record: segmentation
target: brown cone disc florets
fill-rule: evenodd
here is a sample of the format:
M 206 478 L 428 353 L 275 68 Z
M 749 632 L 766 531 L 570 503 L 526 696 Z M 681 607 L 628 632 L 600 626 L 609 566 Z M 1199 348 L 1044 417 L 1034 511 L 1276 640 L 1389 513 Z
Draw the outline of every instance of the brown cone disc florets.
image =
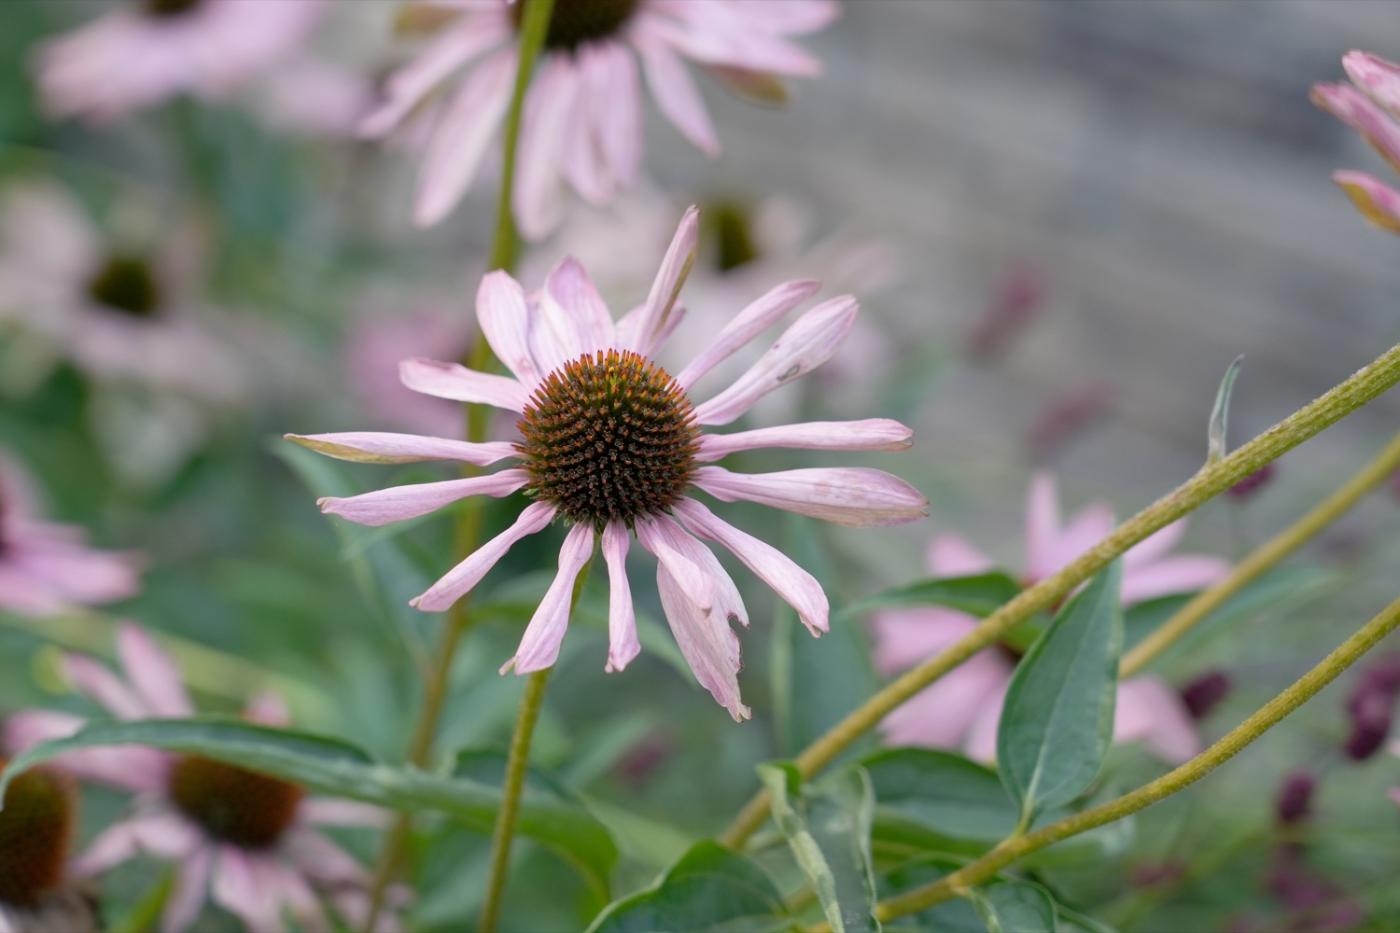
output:
M 152 317 L 156 312 L 160 303 L 159 287 L 148 263 L 139 257 L 128 255 L 114 255 L 105 262 L 88 283 L 87 288 L 88 296 L 100 305 L 140 318 Z
M 545 47 L 552 50 L 572 52 L 584 43 L 603 39 L 615 34 L 629 20 L 641 0 L 555 0 L 545 40 Z M 524 10 L 531 0 L 521 0 L 511 7 L 516 27 L 522 22 Z
M 33 907 L 62 881 L 75 827 L 76 789 L 70 777 L 57 770 L 38 768 L 23 773 L 8 786 L 0 813 L 0 903 L 20 907 Z M 8 762 L 0 757 L 0 769 Z
M 174 17 L 188 12 L 199 5 L 203 0 L 143 0 L 143 6 L 146 12 L 157 17 Z
M 667 372 L 634 352 L 609 350 L 582 356 L 548 375 L 537 387 L 518 424 L 523 440 L 518 446 L 530 479 L 527 494 L 554 505 L 572 523 L 587 523 L 600 530 L 612 519 L 632 525 L 637 518 L 664 512 L 679 499 L 693 475 L 699 435 L 692 406 L 682 389 Z
M 297 785 L 238 767 L 195 755 L 180 758 L 172 768 L 169 779 L 169 794 L 178 808 L 215 838 L 247 849 L 262 849 L 274 846 L 295 820 L 303 792 Z

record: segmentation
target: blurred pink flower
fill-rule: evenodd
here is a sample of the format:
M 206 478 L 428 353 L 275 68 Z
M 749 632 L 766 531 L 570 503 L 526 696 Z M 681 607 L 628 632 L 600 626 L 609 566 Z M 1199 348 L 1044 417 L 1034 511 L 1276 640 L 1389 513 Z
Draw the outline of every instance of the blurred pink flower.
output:
M 689 59 L 735 86 L 771 89 L 778 76 L 807 77 L 820 73 L 820 63 L 789 39 L 825 28 L 840 10 L 832 0 L 572 0 L 556 4 L 541 59 L 526 102 L 513 207 L 523 234 L 532 239 L 542 237 L 560 221 L 565 183 L 589 203 L 604 204 L 637 179 L 642 156 L 643 134 L 638 59 L 659 110 L 692 142 L 709 155 L 717 155 L 720 144 L 699 92 L 683 63 Z M 446 24 L 416 59 L 389 78 L 384 105 L 364 122 L 363 132 L 374 137 L 389 133 L 456 72 L 467 69 L 456 90 L 441 106 L 436 129 L 424 155 L 414 213 L 421 226 L 441 221 L 468 190 L 506 112 L 516 69 L 515 29 L 529 0 L 509 6 L 497 0 L 456 0 L 462 15 Z
M 1394 170 L 1400 172 L 1400 66 L 1371 53 L 1353 49 L 1342 58 L 1342 65 L 1353 85 L 1320 82 L 1314 86 L 1311 97 L 1314 103 L 1335 116 L 1363 136 Z M 1357 171 L 1344 170 L 1333 173 L 1333 179 L 1349 196 L 1360 213 L 1377 227 L 1400 234 L 1400 192 L 1370 174 Z
M 888 716 L 881 726 L 889 742 L 964 749 L 972 758 L 993 760 L 1001 710 L 1017 657 L 1010 649 L 989 648 L 977 654 Z M 1032 479 L 1027 503 L 1025 584 L 1030 585 L 1059 571 L 1115 528 L 1109 505 L 1096 502 L 1062 523 L 1054 478 L 1042 472 Z M 1141 740 L 1156 754 L 1170 762 L 1182 762 L 1200 750 L 1191 716 L 1179 695 L 1159 678 L 1141 675 L 1119 684 L 1114 730 L 1117 742 Z M 1226 561 L 1204 555 L 1169 555 L 1186 530 L 1184 522 L 1176 522 L 1146 539 L 1124 555 L 1123 603 L 1130 604 L 1160 596 L 1197 590 L 1221 578 L 1230 568 Z M 952 645 L 977 626 L 978 619 L 950 608 L 884 610 L 872 616 L 875 664 L 887 674 L 909 668 Z M 929 571 L 936 577 L 976 574 L 994 569 L 994 563 L 963 538 L 948 534 L 934 539 L 928 551 Z
M 176 878 L 163 915 L 162 928 L 174 932 L 192 927 L 208 899 L 238 916 L 255 932 L 285 929 L 284 910 L 306 929 L 330 929 L 318 892 L 328 895 L 344 920 L 356 925 L 366 919 L 368 874 L 350 855 L 315 827 L 322 826 L 382 827 L 386 815 L 375 807 L 348 801 L 305 797 L 297 785 L 209 759 L 138 746 L 119 746 L 70 752 L 58 759 L 62 767 L 80 779 L 107 784 L 134 793 L 134 814 L 102 831 L 71 866 L 77 876 L 99 875 L 145 852 L 176 864 Z M 123 677 L 86 656 L 65 656 L 65 671 L 74 688 L 122 720 L 189 717 L 195 713 L 176 666 L 139 627 L 127 623 L 117 628 L 117 646 Z M 73 734 L 84 724 L 80 718 L 56 711 L 32 710 L 14 714 L 6 724 L 6 746 L 19 751 L 40 742 Z M 285 725 L 288 715 L 277 697 L 265 694 L 250 703 L 243 715 L 252 722 Z
M 738 691 L 739 641 L 730 623 L 748 624 L 738 589 L 702 539 L 718 542 L 792 604 L 813 635 L 828 628 L 828 602 L 817 580 L 780 552 L 728 524 L 686 494 L 693 486 L 723 501 L 750 501 L 850 526 L 892 525 L 924 517 L 926 499 L 901 479 L 873 469 L 810 469 L 743 475 L 711 464 L 734 452 L 765 447 L 831 450 L 896 450 L 909 446 L 910 430 L 889 420 L 795 424 L 728 434 L 702 434 L 698 426 L 730 425 L 765 395 L 821 365 L 834 354 L 859 313 L 855 298 L 841 295 L 803 313 L 753 366 L 719 394 L 695 407 L 686 392 L 700 377 L 811 297 L 820 287 L 813 281 L 784 282 L 749 304 L 711 338 L 675 378 L 651 360 L 679 318 L 677 300 L 696 249 L 699 213 L 691 208 L 682 220 L 645 302 L 617 322 L 577 261 L 561 261 L 534 296 L 503 271 L 484 276 L 477 297 L 478 326 L 511 376 L 497 376 L 427 359 L 405 359 L 400 370 L 405 386 L 426 394 L 519 412 L 520 440 L 476 443 L 405 434 L 351 433 L 288 437 L 326 455 L 361 462 L 459 461 L 481 466 L 517 458 L 521 465 L 483 476 L 385 489 L 360 496 L 320 500 L 321 510 L 365 525 L 380 525 L 426 514 L 474 494 L 502 497 L 524 490 L 533 500 L 510 528 L 478 549 L 412 603 L 423 611 L 445 611 L 480 582 L 516 541 L 542 530 L 558 516 L 571 526 L 560 554 L 559 573 L 528 625 L 515 656 L 502 669 L 524 674 L 554 665 L 568 624 L 573 584 L 600 537 L 610 580 L 610 647 L 607 670 L 621 670 L 640 652 L 625 565 L 632 532 L 658 559 L 658 589 L 671 628 L 698 681 L 738 720 L 749 717 Z
M 45 522 L 38 517 L 37 500 L 29 480 L 15 463 L 0 458 L 0 610 L 31 616 L 54 615 L 73 605 L 106 603 L 126 599 L 138 593 L 140 560 L 132 553 L 98 551 L 87 547 L 85 533 L 78 527 Z
M 365 313 L 350 327 L 343 354 L 344 379 L 359 406 L 371 419 L 399 429 L 436 436 L 461 437 L 465 422 L 460 403 L 420 394 L 404 386 L 398 377 L 398 362 L 413 357 L 454 360 L 464 358 L 476 333 L 470 313 L 434 304 L 424 304 L 405 314 Z
M 45 109 L 56 118 L 79 117 L 95 122 L 108 121 L 182 93 L 214 98 L 224 96 L 299 45 L 325 6 L 322 0 L 142 0 L 127 4 L 43 45 L 36 60 L 36 79 Z

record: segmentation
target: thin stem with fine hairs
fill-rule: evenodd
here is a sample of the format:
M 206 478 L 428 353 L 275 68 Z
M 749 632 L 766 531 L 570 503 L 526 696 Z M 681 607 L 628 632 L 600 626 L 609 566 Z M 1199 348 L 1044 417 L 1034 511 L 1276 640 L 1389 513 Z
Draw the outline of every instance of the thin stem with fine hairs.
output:
M 1382 483 L 1400 467 L 1400 435 L 1397 435 L 1382 451 L 1341 487 L 1302 518 L 1251 553 L 1233 569 L 1227 577 L 1199 593 L 1125 655 L 1120 666 L 1120 676 L 1128 677 L 1139 671 L 1242 589 L 1314 537 L 1348 511 L 1363 497 Z
M 1026 589 L 989 616 L 958 642 L 895 679 L 800 753 L 793 762 L 804 778 L 820 770 L 893 710 L 1036 613 L 1049 608 L 1134 545 L 1192 511 L 1221 492 L 1385 392 L 1400 380 L 1400 348 L 1399 344 L 1337 386 L 1222 459 L 1206 465 L 1183 484 L 1138 513 L 1059 572 Z M 765 821 L 770 807 L 767 792 L 760 792 L 747 803 L 721 839 L 726 845 L 737 848 Z

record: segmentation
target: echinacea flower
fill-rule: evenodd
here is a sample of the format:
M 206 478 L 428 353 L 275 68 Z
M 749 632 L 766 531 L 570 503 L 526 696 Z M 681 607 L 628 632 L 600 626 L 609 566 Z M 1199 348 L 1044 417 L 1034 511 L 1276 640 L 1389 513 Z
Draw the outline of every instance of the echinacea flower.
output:
M 87 546 L 85 533 L 80 528 L 43 521 L 38 514 L 37 497 L 29 480 L 16 463 L 0 457 L 0 610 L 30 616 L 52 615 L 75 605 L 97 605 L 126 599 L 138 593 L 140 561 L 131 553 L 99 551 Z
M 720 144 L 699 92 L 684 64 L 687 59 L 736 86 L 775 89 L 779 78 L 814 76 L 821 64 L 790 39 L 825 28 L 839 11 L 836 3 L 825 0 L 570 0 L 555 4 L 538 69 L 527 95 L 513 208 L 523 234 L 534 239 L 546 234 L 560 219 L 565 183 L 586 201 L 600 205 L 636 181 L 644 145 L 638 60 L 659 110 L 682 134 L 704 152 L 716 156 Z M 418 57 L 387 80 L 384 105 L 364 121 L 363 131 L 372 137 L 390 133 L 457 72 L 466 71 L 448 100 L 442 103 L 420 173 L 414 214 L 420 225 L 432 225 L 445 217 L 470 186 L 507 109 L 517 65 L 516 33 L 529 0 L 508 4 L 495 0 L 459 0 L 460 16 L 445 25 Z
M 1342 58 L 1342 65 L 1353 84 L 1321 83 L 1314 85 L 1311 96 L 1314 103 L 1334 115 L 1360 134 L 1396 171 L 1400 173 L 1400 66 L 1377 55 L 1353 49 Z M 1334 172 L 1333 179 L 1351 199 L 1360 213 L 1376 227 L 1400 234 L 1400 192 L 1369 173 L 1351 170 Z
M 59 757 L 58 764 L 80 779 L 110 785 L 134 793 L 133 815 L 104 829 L 72 863 L 72 873 L 84 877 L 98 875 L 143 853 L 174 863 L 176 878 L 163 915 L 163 930 L 189 929 L 209 899 L 241 918 L 255 932 L 285 929 L 284 910 L 307 929 L 328 927 L 320 895 L 327 895 L 345 920 L 356 924 L 366 917 L 368 872 L 317 826 L 383 826 L 383 815 L 378 809 L 354 802 L 306 797 L 299 785 L 196 755 L 181 755 L 136 745 L 72 751 Z M 122 720 L 189 717 L 195 713 L 175 665 L 138 626 L 125 624 L 117 629 L 116 642 L 124 678 L 91 658 L 67 655 L 64 666 L 68 678 L 77 690 Z M 16 714 L 7 722 L 7 745 L 17 751 L 41 741 L 70 735 L 82 726 L 81 718 L 53 711 L 33 710 Z M 250 703 L 244 714 L 248 720 L 271 725 L 285 725 L 288 716 L 277 697 L 265 694 Z
M 97 930 L 93 907 L 72 883 L 67 868 L 77 823 L 78 795 L 72 776 L 53 767 L 38 767 L 19 775 L 7 786 L 0 814 L 0 931 L 7 933 L 48 930 L 84 933 Z M 0 770 L 9 762 L 0 754 Z
M 683 218 L 645 302 L 616 323 L 582 267 L 570 258 L 556 266 L 537 295 L 530 296 L 504 271 L 485 275 L 476 298 L 480 329 L 511 376 L 475 372 L 455 363 L 410 358 L 400 366 L 404 385 L 430 395 L 493 406 L 519 414 L 517 440 L 479 443 L 380 432 L 288 437 L 323 454 L 354 461 L 388 463 L 439 460 L 486 466 L 513 458 L 516 466 L 483 476 L 391 488 L 347 498 L 322 499 L 322 511 L 362 524 L 377 525 L 414 518 L 475 494 L 502 497 L 523 491 L 532 500 L 511 527 L 478 549 L 412 602 L 421 611 L 445 611 L 474 587 L 515 542 L 561 518 L 568 527 L 555 579 L 529 623 L 515 656 L 501 669 L 523 674 L 553 666 L 569 621 L 571 588 L 600 538 L 610 581 L 610 671 L 620 671 L 640 652 L 625 564 L 632 534 L 658 559 L 658 590 L 670 626 L 697 679 L 736 720 L 750 716 L 738 693 L 739 640 L 730 623 L 748 624 L 738 589 L 702 539 L 722 545 L 787 601 L 814 635 L 828 628 L 828 601 L 818 581 L 776 549 L 727 523 L 688 493 L 697 488 L 724 502 L 750 501 L 850 526 L 892 525 L 925 516 L 926 499 L 904 481 L 877 470 L 856 468 L 803 469 L 761 474 L 738 474 L 713 463 L 735 452 L 767 447 L 830 450 L 894 450 L 909 446 L 910 430 L 890 420 L 794 424 L 719 435 L 701 429 L 734 423 L 762 397 L 830 359 L 854 323 L 859 307 L 852 296 L 833 297 L 802 314 L 752 367 L 721 392 L 696 406 L 688 395 L 694 385 L 720 362 L 817 293 L 817 283 L 801 281 L 779 284 L 741 310 L 675 377 L 652 360 L 682 313 L 677 299 L 696 248 L 699 212 L 692 208 Z
M 79 117 L 94 121 L 108 121 L 182 93 L 211 98 L 223 97 L 294 49 L 304 38 L 325 5 L 322 0 L 125 0 L 122 7 L 43 45 L 36 60 L 36 79 L 44 106 L 55 118 Z
M 1010 646 L 995 646 L 978 653 L 888 716 L 881 726 L 889 742 L 962 749 L 977 760 L 993 759 L 1002 705 L 1019 654 Z M 1062 524 L 1054 479 L 1044 472 L 1034 477 L 1029 490 L 1026 521 L 1026 566 L 1023 581 L 1029 585 L 1055 574 L 1114 528 L 1112 512 L 1105 503 L 1094 503 Z M 1140 676 L 1119 683 L 1114 729 L 1116 741 L 1142 740 L 1165 761 L 1184 761 L 1200 749 L 1190 714 L 1179 695 L 1157 677 Z M 1195 590 L 1212 583 L 1228 572 L 1229 563 L 1211 556 L 1169 554 L 1184 533 L 1184 522 L 1174 523 L 1151 536 L 1125 554 L 1121 597 L 1125 604 Z M 957 610 L 938 608 L 883 610 L 872 617 L 876 665 L 889 674 L 908 668 L 957 642 L 977 625 L 978 620 Z M 936 577 L 976 574 L 993 569 L 993 562 L 961 537 L 950 535 L 936 537 L 928 551 L 929 570 Z

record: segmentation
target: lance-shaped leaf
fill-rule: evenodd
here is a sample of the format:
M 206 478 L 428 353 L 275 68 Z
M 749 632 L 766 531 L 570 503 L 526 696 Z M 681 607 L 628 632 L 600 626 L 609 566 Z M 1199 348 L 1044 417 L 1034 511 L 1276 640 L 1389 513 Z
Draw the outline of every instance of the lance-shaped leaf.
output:
M 1056 933 L 1058 916 L 1055 902 L 1043 887 L 1028 882 L 1008 880 L 996 882 L 982 888 L 974 889 L 969 896 L 989 933 Z
M 917 606 L 943 606 L 981 617 L 987 616 L 1015 597 L 1020 591 L 1020 586 L 1008 575 L 1001 571 L 964 576 L 928 579 L 890 589 L 850 604 L 841 614 L 846 618 L 881 609 Z

